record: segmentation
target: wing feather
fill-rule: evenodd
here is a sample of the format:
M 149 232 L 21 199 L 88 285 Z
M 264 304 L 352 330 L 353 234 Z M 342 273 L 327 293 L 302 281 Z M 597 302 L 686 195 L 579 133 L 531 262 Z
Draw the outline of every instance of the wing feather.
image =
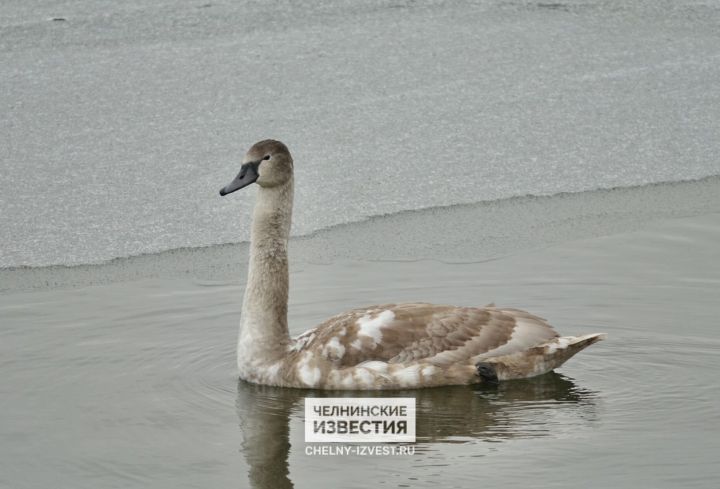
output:
M 406 363 L 419 360 L 438 365 L 446 365 L 470 360 L 475 361 L 494 356 L 506 355 L 538 345 L 558 336 L 557 332 L 543 319 L 521 310 L 492 307 L 478 308 L 420 303 L 388 304 L 352 310 L 331 318 L 313 330 L 312 336 L 302 335 L 295 341 L 303 341 L 301 349 L 321 352 L 338 367 L 343 368 L 370 361 L 382 361 L 392 363 Z

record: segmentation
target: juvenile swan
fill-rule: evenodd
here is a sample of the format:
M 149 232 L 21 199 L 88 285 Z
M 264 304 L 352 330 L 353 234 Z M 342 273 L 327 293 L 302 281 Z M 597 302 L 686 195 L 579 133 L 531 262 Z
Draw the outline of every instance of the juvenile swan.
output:
M 237 356 L 240 378 L 255 383 L 300 388 L 341 389 L 392 389 L 480 383 L 537 376 L 558 367 L 580 350 L 604 338 L 603 334 L 560 337 L 545 320 L 521 310 L 488 306 L 482 308 L 418 303 L 387 304 L 352 310 L 338 315 L 293 339 L 289 338 L 287 318 L 288 286 L 288 260 L 287 251 L 293 200 L 293 160 L 286 146 L 276 140 L 265 140 L 255 144 L 246 154 L 238 176 L 219 192 L 226 195 L 254 183 L 259 186 L 253 217 L 247 286 L 243 301 Z

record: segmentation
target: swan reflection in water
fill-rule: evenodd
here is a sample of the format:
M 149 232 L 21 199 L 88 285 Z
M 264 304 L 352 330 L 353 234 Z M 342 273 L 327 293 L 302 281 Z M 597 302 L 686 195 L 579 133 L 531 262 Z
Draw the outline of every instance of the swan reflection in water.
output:
M 279 388 L 252 384 L 240 381 L 238 385 L 237 409 L 243 441 L 241 450 L 249 467 L 249 477 L 252 488 L 293 488 L 288 461 L 291 448 L 290 439 L 290 423 L 303 434 L 304 397 L 416 397 L 416 436 L 415 453 L 419 454 L 443 443 L 462 443 L 548 436 L 560 436 L 593 423 L 597 418 L 597 395 L 592 391 L 578 387 L 571 378 L 552 372 L 536 378 L 501 383 L 495 387 L 469 386 L 456 386 L 404 391 L 326 391 Z M 305 447 L 294 447 L 301 451 Z

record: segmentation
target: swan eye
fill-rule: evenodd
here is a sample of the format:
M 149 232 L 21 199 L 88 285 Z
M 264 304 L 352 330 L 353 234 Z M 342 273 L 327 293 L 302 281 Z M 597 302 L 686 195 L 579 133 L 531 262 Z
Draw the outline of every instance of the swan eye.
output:
M 264 160 L 268 160 L 272 157 L 269 155 L 264 156 L 262 159 Z

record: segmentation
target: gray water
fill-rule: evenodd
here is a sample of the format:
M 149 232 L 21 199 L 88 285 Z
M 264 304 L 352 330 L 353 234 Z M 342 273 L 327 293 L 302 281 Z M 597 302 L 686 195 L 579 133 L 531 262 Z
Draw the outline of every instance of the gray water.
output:
M 332 393 L 259 387 L 236 381 L 234 350 L 243 282 L 186 277 L 138 279 L 110 284 L 9 293 L 0 296 L 0 311 L 4 323 L 0 340 L 2 419 L 0 430 L 0 485 L 16 488 L 55 487 L 336 487 L 476 487 L 480 481 L 490 485 L 538 485 L 542 487 L 715 487 L 719 478 L 720 423 L 717 373 L 720 365 L 717 318 L 720 313 L 719 204 L 715 214 L 653 221 L 642 230 L 573 241 L 480 262 L 334 260 L 321 264 L 297 258 L 291 271 L 290 333 L 299 333 L 340 310 L 391 300 L 415 300 L 478 305 L 490 302 L 528 309 L 547 318 L 564 334 L 606 331 L 610 337 L 569 361 L 556 373 L 525 381 L 508 382 L 493 390 L 458 387 L 392 393 L 418 399 L 418 439 L 413 457 L 306 456 L 303 435 L 303 397 Z M 427 212 L 425 224 L 430 228 L 439 221 Z M 443 236 L 435 236 L 436 253 L 441 253 Z M 104 276 L 108 266 L 98 266 L 94 273 Z
M 716 375 L 720 368 L 720 203 L 719 120 L 720 1 L 639 1 L 315 2 L 312 6 L 280 1 L 85 2 L 4 1 L 0 11 L 0 488 L 240 487 L 266 488 L 538 486 L 550 487 L 715 488 L 720 480 L 720 391 Z M 290 330 L 295 335 L 346 309 L 394 300 L 519 307 L 547 318 L 563 334 L 608 332 L 608 339 L 583 352 L 553 374 L 490 388 L 459 387 L 397 392 L 418 400 L 418 439 L 412 456 L 308 456 L 303 438 L 303 398 L 332 393 L 257 387 L 236 380 L 234 350 L 246 273 L 248 220 L 254 189 L 220 199 L 216 191 L 236 173 L 244 149 L 265 136 L 285 140 L 296 158 L 297 190 L 291 250 Z

